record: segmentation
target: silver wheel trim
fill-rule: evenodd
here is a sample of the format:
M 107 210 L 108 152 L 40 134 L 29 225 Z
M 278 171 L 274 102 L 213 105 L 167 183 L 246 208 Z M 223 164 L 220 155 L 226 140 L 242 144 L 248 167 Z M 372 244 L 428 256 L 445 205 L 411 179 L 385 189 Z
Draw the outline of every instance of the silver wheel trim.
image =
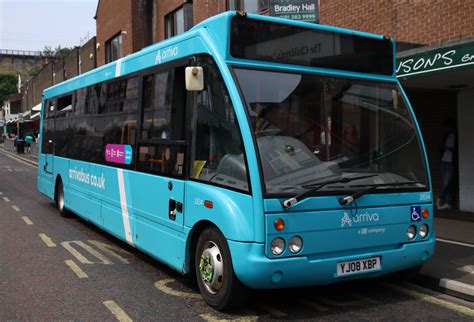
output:
M 58 193 L 58 205 L 59 211 L 63 211 L 64 207 L 64 193 L 62 188 L 61 188 Z
M 205 247 L 201 255 L 200 259 L 200 263 L 202 263 L 204 258 L 207 257 L 209 258 L 208 269 L 213 269 L 213 275 L 211 281 L 205 281 L 200 274 L 201 280 L 207 291 L 212 294 L 217 294 L 221 289 L 223 285 L 224 276 L 224 265 L 222 256 L 220 251 L 216 244 L 211 241 L 205 242 Z

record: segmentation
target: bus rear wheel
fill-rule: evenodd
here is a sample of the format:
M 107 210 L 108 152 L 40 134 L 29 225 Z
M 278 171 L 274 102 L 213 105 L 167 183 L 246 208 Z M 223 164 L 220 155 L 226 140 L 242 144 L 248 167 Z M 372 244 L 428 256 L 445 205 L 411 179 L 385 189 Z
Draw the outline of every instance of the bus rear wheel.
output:
M 232 307 L 236 307 L 242 303 L 244 296 L 245 288 L 235 275 L 229 249 L 226 240 L 218 229 L 211 227 L 205 229 L 199 237 L 196 248 L 195 265 L 194 264 L 196 277 L 200 291 L 206 303 L 217 310 L 221 310 Z
M 64 194 L 64 190 L 63 186 L 62 181 L 59 181 L 57 185 L 56 192 L 56 205 L 60 215 L 63 217 L 70 217 L 70 213 L 68 211 L 65 207 Z

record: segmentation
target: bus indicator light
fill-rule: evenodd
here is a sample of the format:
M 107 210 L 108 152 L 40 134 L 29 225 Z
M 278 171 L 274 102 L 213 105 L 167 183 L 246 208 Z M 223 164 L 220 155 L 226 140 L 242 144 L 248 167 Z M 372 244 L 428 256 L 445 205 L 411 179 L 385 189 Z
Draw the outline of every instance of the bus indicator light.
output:
M 429 217 L 429 213 L 428 209 L 423 209 L 422 212 L 422 216 L 425 220 L 426 219 Z
M 274 221 L 274 226 L 276 230 L 280 231 L 284 229 L 285 227 L 285 223 L 283 219 L 281 218 L 279 218 Z
M 204 202 L 204 206 L 207 208 L 212 209 L 213 207 L 213 202 L 208 200 L 205 200 Z

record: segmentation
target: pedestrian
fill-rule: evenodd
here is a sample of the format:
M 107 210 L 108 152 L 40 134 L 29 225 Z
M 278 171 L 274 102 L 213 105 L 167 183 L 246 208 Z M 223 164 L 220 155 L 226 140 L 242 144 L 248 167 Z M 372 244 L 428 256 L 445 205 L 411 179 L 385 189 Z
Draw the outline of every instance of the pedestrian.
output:
M 28 133 L 25 138 L 25 141 L 26 153 L 31 153 L 31 144 L 33 143 L 34 139 L 33 135 L 30 133 Z
M 444 122 L 445 134 L 443 142 L 442 155 L 440 164 L 441 180 L 441 190 L 437 199 L 436 206 L 438 210 L 442 210 L 451 209 L 453 205 L 453 200 L 452 185 L 454 170 L 454 162 L 456 151 L 456 139 L 455 124 L 452 119 L 449 119 Z

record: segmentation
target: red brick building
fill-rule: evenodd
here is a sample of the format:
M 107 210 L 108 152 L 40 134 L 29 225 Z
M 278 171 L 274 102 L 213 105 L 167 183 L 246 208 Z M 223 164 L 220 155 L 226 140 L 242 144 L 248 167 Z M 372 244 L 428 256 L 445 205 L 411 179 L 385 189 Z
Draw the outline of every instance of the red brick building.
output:
M 470 0 L 319 0 L 321 23 L 379 34 L 387 35 L 396 39 L 397 42 L 428 45 L 443 43 L 474 35 L 474 1 Z
M 266 0 L 196 0 L 192 1 L 180 0 L 99 0 L 95 17 L 97 29 L 97 65 L 99 66 L 137 51 L 149 45 L 190 29 L 194 25 L 216 14 L 229 10 L 249 9 L 253 12 L 266 12 Z

